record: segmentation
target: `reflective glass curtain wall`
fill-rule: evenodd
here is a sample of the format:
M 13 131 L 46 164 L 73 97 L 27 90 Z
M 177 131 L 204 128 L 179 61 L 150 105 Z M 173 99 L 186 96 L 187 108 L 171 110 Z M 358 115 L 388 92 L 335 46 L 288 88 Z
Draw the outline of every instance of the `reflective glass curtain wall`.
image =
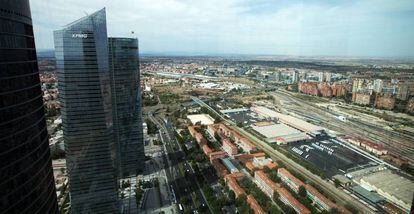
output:
M 58 208 L 46 126 L 43 104 L 32 25 L 30 8 L 28 0 L 0 0 L 0 213 L 58 213 Z
M 138 40 L 131 38 L 109 38 L 108 42 L 109 46 L 109 59 L 111 82 L 114 129 L 114 140 L 117 146 L 118 152 L 117 156 L 118 176 L 121 178 L 133 177 L 140 173 L 143 169 L 144 163 L 144 151 L 142 125 L 140 78 L 138 56 Z
M 72 213 L 117 213 L 117 191 L 114 161 L 115 155 L 115 146 L 113 142 L 111 96 L 108 56 L 108 42 L 106 26 L 106 17 L 105 8 L 81 19 L 69 24 L 62 29 L 54 32 L 56 62 L 58 74 L 62 121 L 70 189 Z

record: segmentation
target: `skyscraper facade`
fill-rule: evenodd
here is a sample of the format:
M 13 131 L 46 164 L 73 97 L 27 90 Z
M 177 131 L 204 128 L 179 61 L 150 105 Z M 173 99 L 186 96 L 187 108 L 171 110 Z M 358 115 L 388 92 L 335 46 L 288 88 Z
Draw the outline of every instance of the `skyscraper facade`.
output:
M 117 156 L 116 160 L 118 173 L 118 177 L 125 178 L 135 176 L 143 170 L 144 162 L 144 156 L 141 105 L 140 80 L 138 57 L 138 40 L 131 38 L 109 38 L 108 42 L 109 48 L 109 59 L 111 83 L 114 132 L 114 140 L 117 147 Z
M 56 64 L 58 72 L 60 99 L 62 107 L 61 112 L 66 154 L 66 162 L 68 170 L 72 213 L 118 213 L 116 176 L 114 162 L 116 154 L 116 148 L 113 142 L 113 127 L 110 79 L 108 55 L 108 44 L 105 9 L 103 9 L 67 25 L 62 29 L 54 32 Z
M 45 117 L 43 104 L 33 32 L 30 8 L 28 0 L 0 0 L 0 213 L 58 213 L 57 200 L 49 147 Z

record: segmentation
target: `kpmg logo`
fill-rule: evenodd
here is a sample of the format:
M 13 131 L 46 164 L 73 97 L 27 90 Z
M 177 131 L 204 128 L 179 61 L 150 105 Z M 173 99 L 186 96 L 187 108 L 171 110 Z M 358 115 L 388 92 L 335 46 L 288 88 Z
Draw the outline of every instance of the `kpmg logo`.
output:
M 72 38 L 86 38 L 89 36 L 87 34 L 75 33 L 76 34 L 72 34 Z

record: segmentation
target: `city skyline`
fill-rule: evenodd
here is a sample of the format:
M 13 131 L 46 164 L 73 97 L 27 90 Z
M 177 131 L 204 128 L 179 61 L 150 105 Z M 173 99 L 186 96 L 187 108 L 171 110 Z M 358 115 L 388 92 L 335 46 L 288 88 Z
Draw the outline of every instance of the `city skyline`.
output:
M 333 2 L 313 1 L 308 2 L 300 1 L 245 1 L 195 2 L 172 0 L 154 2 L 143 0 L 117 4 L 109 1 L 99 2 L 100 6 L 105 6 L 109 12 L 108 19 L 109 26 L 108 31 L 109 36 L 115 35 L 131 37 L 131 31 L 135 31 L 132 37 L 138 37 L 142 43 L 141 52 L 146 53 L 168 53 L 181 55 L 214 54 L 248 54 L 314 56 L 332 56 L 387 57 L 410 58 L 414 56 L 411 51 L 414 46 L 414 31 L 410 27 L 414 20 L 413 1 L 337 1 Z M 40 49 L 52 49 L 52 30 L 60 27 L 77 17 L 90 13 L 96 9 L 97 2 L 92 1 L 84 2 L 69 2 L 62 1 L 56 4 L 52 4 L 47 0 L 31 2 L 32 6 L 36 43 Z M 45 8 L 51 12 L 46 15 L 42 13 Z

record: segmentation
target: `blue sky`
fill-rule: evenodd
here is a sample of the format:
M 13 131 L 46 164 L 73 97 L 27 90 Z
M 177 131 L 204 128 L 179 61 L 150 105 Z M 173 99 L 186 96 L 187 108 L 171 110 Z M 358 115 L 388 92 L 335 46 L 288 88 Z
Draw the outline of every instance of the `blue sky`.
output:
M 255 54 L 313 56 L 349 56 L 372 57 L 414 57 L 414 0 L 408 0 L 334 0 L 330 1 L 310 0 L 303 1 L 291 0 L 124 0 L 120 1 L 110 0 L 31 0 L 31 8 L 37 48 L 42 49 L 53 49 L 53 31 L 83 16 L 87 13 L 91 13 L 103 7 L 107 9 L 108 36 L 130 36 L 133 30 L 140 41 L 140 51 L 144 53 L 222 54 Z

